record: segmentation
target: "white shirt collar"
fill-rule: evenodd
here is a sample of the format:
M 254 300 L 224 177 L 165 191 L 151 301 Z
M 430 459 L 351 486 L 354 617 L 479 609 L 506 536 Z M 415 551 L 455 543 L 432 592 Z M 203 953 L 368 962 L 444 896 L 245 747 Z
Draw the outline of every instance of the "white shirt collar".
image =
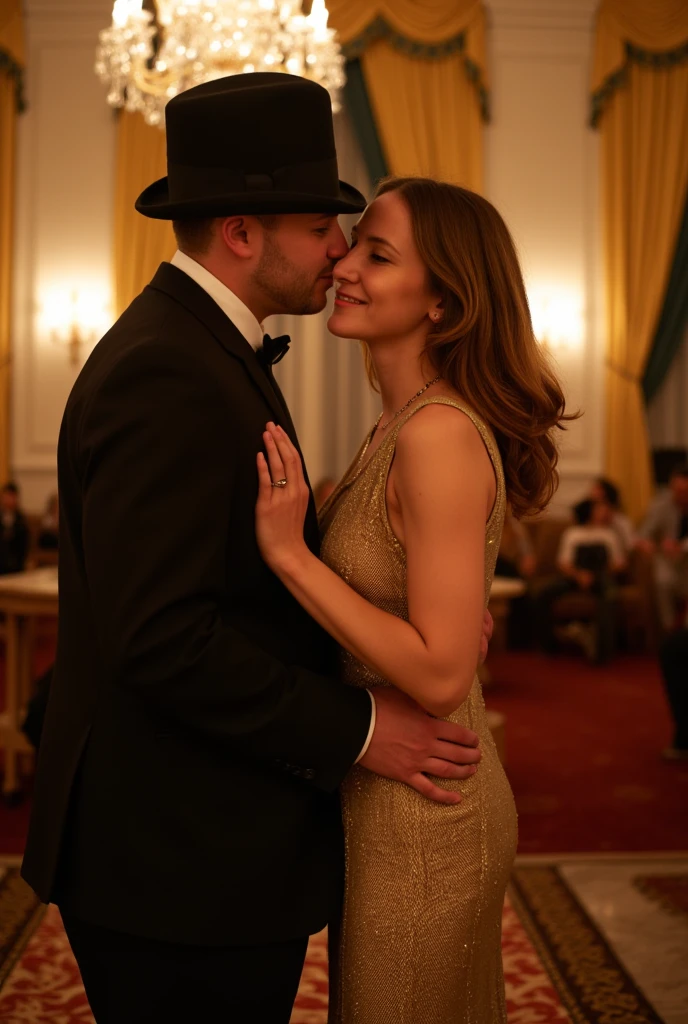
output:
M 236 327 L 255 351 L 262 347 L 264 332 L 262 327 L 248 307 L 224 284 L 211 273 L 188 255 L 177 250 L 170 263 L 185 273 L 210 295 Z

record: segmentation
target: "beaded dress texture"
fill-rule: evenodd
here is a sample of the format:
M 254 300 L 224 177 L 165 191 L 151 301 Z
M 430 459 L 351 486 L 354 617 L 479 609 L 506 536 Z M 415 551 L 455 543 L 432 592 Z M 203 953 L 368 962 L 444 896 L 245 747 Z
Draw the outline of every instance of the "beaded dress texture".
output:
M 442 787 L 461 790 L 463 801 L 452 808 L 433 803 L 406 786 L 354 766 L 341 786 L 346 854 L 346 888 L 340 934 L 331 938 L 329 1024 L 506 1024 L 506 1013 L 501 953 L 501 916 L 505 890 L 515 854 L 517 834 L 516 813 L 512 794 L 489 730 L 480 685 L 477 676 L 467 699 L 451 718 L 478 733 L 483 757 L 476 775 L 462 782 L 436 780 Z M 504 476 L 495 438 L 482 421 L 462 401 L 436 396 L 418 403 L 387 436 L 367 460 L 368 440 L 321 512 L 322 560 L 368 601 L 400 618 L 408 619 L 405 552 L 388 523 L 385 489 L 399 431 L 410 418 L 430 403 L 452 406 L 469 417 L 481 435 L 493 465 L 497 483 L 496 501 L 485 530 L 485 604 L 489 598 L 506 506 Z M 343 679 L 351 685 L 370 688 L 389 684 L 345 651 L 340 654 Z

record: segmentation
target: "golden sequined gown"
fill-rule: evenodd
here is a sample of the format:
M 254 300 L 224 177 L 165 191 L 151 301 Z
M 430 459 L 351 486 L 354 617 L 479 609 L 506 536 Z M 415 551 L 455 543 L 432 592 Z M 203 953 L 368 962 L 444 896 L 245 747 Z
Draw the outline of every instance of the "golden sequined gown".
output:
M 478 772 L 467 781 L 437 783 L 463 792 L 463 802 L 451 807 L 433 803 L 406 786 L 354 765 L 341 788 L 346 850 L 346 888 L 340 934 L 331 938 L 329 1024 L 506 1024 L 506 1014 L 501 953 L 501 916 L 505 890 L 516 849 L 516 815 L 512 794 L 489 730 L 480 685 L 476 676 L 467 700 L 450 718 L 477 732 L 483 756 Z M 493 464 L 497 482 L 497 498 L 486 528 L 485 557 L 485 603 L 489 598 L 505 510 L 505 488 L 500 456 L 492 433 L 467 406 L 453 399 L 434 397 L 418 403 L 395 427 L 368 460 L 365 444 L 321 513 L 322 560 L 369 602 L 407 620 L 406 556 L 387 519 L 385 490 L 399 430 L 408 419 L 429 404 L 449 404 L 469 416 L 480 433 Z M 389 684 L 342 650 L 342 675 L 350 685 L 372 688 Z

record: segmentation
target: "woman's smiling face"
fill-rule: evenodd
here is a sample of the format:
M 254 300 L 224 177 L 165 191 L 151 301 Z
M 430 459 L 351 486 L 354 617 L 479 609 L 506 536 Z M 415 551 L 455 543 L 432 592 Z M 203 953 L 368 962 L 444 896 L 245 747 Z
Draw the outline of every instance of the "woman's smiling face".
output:
M 415 245 L 410 213 L 405 201 L 393 190 L 377 198 L 366 210 L 353 231 L 351 251 L 334 267 L 334 280 L 336 289 L 335 308 L 328 322 L 329 329 L 334 335 L 368 341 L 391 337 L 406 337 L 423 327 L 431 328 L 430 312 L 436 308 L 439 298 L 431 289 L 428 274 Z

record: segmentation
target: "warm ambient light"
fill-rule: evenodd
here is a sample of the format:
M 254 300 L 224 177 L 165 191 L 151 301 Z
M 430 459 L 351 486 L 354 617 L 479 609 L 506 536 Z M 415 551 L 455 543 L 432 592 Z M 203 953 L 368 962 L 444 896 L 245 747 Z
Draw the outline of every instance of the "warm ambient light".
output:
M 301 0 L 156 0 L 154 11 L 142 8 L 141 0 L 114 0 L 111 25 L 100 33 L 95 70 L 108 89 L 107 102 L 114 106 L 141 112 L 148 123 L 164 127 L 164 108 L 169 99 L 190 87 L 225 76 L 266 70 L 291 73 L 317 81 L 329 91 L 335 113 L 340 107 L 339 94 L 345 83 L 344 58 L 334 30 L 328 27 L 328 13 L 325 0 L 313 0 L 309 15 L 303 15 Z
M 584 322 L 582 297 L 576 290 L 542 286 L 534 286 L 528 289 L 528 296 L 534 332 L 536 337 L 541 343 L 554 350 L 578 350 L 582 348 L 584 340 Z
M 94 288 L 83 289 L 57 288 L 48 291 L 41 303 L 39 317 L 42 330 L 54 343 L 66 346 L 69 350 L 71 363 L 74 367 L 80 363 L 82 347 L 93 343 L 109 328 L 111 321 L 106 294 Z

